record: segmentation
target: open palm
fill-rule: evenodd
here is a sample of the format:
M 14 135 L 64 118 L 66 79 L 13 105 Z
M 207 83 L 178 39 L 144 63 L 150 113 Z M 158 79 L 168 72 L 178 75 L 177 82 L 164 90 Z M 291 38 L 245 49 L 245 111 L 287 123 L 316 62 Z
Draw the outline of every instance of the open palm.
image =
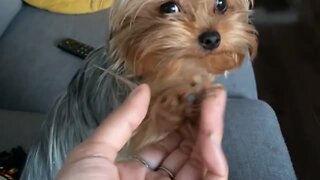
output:
M 105 120 L 101 124 L 93 135 L 73 150 L 66 161 L 58 176 L 58 180 L 69 179 L 93 179 L 98 180 L 102 179 L 127 180 L 157 180 L 164 179 L 191 180 L 206 179 L 219 180 L 228 178 L 228 167 L 221 145 L 223 133 L 223 120 L 226 97 L 225 91 L 221 88 L 215 88 L 207 98 L 202 103 L 201 115 L 199 128 L 197 131 L 184 127 L 171 134 L 166 138 L 158 143 L 149 146 L 144 148 L 132 159 L 115 163 L 115 159 L 119 151 L 125 144 L 144 118 L 146 114 L 150 99 L 150 91 L 147 85 L 141 85 L 132 93 L 122 106 L 115 111 Z

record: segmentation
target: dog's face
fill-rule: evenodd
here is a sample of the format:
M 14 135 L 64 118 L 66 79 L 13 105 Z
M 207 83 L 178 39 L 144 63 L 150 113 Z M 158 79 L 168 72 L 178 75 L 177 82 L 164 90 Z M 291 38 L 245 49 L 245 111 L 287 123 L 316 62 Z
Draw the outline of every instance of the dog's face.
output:
M 155 75 L 162 72 L 162 75 L 171 75 L 185 67 L 196 67 L 204 69 L 209 73 L 216 74 L 221 73 L 239 66 L 248 51 L 254 57 L 257 47 L 257 40 L 255 28 L 251 25 L 249 17 L 251 13 L 249 9 L 254 0 L 115 0 L 110 20 L 111 22 L 111 38 L 110 43 L 113 53 L 127 69 L 136 75 L 145 76 Z

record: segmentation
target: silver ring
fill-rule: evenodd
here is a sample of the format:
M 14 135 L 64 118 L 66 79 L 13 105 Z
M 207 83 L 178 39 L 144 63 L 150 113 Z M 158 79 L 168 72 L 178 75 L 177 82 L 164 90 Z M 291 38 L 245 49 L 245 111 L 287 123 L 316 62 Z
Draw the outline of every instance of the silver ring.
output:
M 132 156 L 131 159 L 136 161 L 140 163 L 146 167 L 146 168 L 151 169 L 153 170 L 148 162 L 141 157 L 136 155 L 134 156 Z
M 161 170 L 167 174 L 170 178 L 171 179 L 173 180 L 175 177 L 173 173 L 167 168 L 162 166 L 161 166 L 157 168 L 157 171 Z

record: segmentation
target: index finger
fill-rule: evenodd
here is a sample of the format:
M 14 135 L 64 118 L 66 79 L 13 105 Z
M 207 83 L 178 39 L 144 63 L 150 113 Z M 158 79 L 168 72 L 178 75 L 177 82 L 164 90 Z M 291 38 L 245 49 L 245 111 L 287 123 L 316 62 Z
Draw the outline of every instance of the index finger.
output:
M 206 97 L 202 103 L 201 110 L 200 129 L 200 135 L 206 135 L 214 133 L 215 137 L 221 141 L 222 140 L 224 125 L 224 114 L 226 103 L 226 92 L 222 86 L 217 86 L 210 92 L 207 93 L 210 94 Z
M 89 140 L 90 141 L 101 143 L 106 145 L 109 150 L 107 155 L 109 159 L 113 160 L 116 158 L 117 154 L 129 139 L 134 131 L 140 124 L 145 117 L 148 109 L 150 98 L 150 88 L 146 85 L 141 85 L 136 88 L 121 106 L 112 113 L 102 122 L 93 135 Z
M 226 103 L 226 93 L 223 88 L 219 88 L 215 90 L 214 95 L 209 97 L 203 102 L 202 107 L 199 137 L 198 138 L 199 147 L 201 154 L 203 160 L 208 171 L 207 172 L 205 179 L 215 180 L 218 179 L 227 179 L 228 175 L 228 167 L 227 162 L 225 156 L 221 147 L 221 143 L 223 135 L 224 121 L 224 115 Z

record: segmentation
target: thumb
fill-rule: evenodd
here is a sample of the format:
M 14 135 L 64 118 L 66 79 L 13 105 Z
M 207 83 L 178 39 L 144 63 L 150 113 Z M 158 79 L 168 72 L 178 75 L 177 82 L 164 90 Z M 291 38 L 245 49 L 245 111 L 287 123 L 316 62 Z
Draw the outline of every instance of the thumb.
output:
M 130 95 L 121 106 L 112 113 L 102 122 L 93 135 L 90 139 L 90 141 L 99 142 L 107 145 L 113 151 L 109 152 L 109 159 L 113 160 L 116 158 L 117 154 L 129 139 L 134 131 L 140 124 L 145 117 L 148 110 L 150 99 L 150 88 L 144 84 L 137 87 Z

